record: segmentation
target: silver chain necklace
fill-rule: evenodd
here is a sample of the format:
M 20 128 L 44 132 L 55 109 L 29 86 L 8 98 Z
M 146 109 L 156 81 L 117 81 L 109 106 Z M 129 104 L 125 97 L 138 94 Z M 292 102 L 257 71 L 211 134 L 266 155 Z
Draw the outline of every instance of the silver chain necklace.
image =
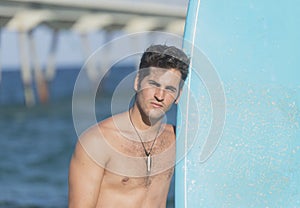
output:
M 151 146 L 149 151 L 147 151 L 147 150 L 144 143 L 137 130 L 135 126 L 132 121 L 131 115 L 131 111 L 129 109 L 129 116 L 130 122 L 132 125 L 141 143 L 144 150 L 145 154 L 147 158 L 146 162 L 147 166 L 147 173 L 149 174 L 151 171 L 152 162 L 151 153 L 158 136 L 160 129 L 160 127 L 157 132 L 154 140 Z

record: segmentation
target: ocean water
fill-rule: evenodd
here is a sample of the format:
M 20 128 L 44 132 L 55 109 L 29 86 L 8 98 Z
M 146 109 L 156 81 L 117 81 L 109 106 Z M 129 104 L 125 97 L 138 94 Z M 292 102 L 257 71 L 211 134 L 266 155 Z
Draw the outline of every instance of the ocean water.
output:
M 77 141 L 77 135 L 74 128 L 72 116 L 72 95 L 75 82 L 79 71 L 79 67 L 63 67 L 58 70 L 54 80 L 49 83 L 50 101 L 46 104 L 37 104 L 32 107 L 25 107 L 24 101 L 23 89 L 19 71 L 7 71 L 3 72 L 0 84 L 0 208 L 60 208 L 67 207 L 68 201 L 68 171 L 70 159 L 75 145 Z M 129 66 L 114 68 L 107 77 L 96 99 L 96 107 L 97 119 L 100 120 L 110 115 L 110 99 L 116 85 L 127 74 L 131 73 L 134 67 Z M 168 199 L 168 208 L 174 207 L 173 203 L 174 193 L 174 183 L 173 181 Z M 169 119 L 174 122 L 174 118 Z

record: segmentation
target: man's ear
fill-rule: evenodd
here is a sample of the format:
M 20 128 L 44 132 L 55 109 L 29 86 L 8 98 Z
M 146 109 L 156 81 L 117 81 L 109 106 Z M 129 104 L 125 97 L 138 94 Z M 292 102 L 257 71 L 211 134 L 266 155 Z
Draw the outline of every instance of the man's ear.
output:
M 178 104 L 182 93 L 182 89 L 180 89 L 179 93 L 176 99 L 175 100 L 175 104 Z

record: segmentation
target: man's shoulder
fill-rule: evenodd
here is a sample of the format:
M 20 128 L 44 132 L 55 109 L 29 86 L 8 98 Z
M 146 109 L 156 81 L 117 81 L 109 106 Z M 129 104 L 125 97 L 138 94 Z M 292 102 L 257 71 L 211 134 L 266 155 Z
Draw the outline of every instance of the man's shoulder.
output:
M 122 116 L 120 113 L 119 115 L 113 116 L 106 119 L 92 126 L 87 129 L 79 136 L 78 143 L 85 151 L 96 163 L 102 165 L 100 166 L 105 167 L 106 162 L 108 161 L 111 154 L 113 150 L 111 147 L 112 140 L 113 141 L 118 138 L 118 131 L 119 131 L 116 125 L 116 124 Z
M 113 135 L 118 132 L 122 129 L 122 125 L 124 122 L 124 117 L 126 116 L 126 112 L 118 114 L 117 114 L 107 118 L 92 126 L 85 130 L 80 137 L 80 139 L 90 140 L 91 139 L 104 139 L 109 138 L 105 135 Z

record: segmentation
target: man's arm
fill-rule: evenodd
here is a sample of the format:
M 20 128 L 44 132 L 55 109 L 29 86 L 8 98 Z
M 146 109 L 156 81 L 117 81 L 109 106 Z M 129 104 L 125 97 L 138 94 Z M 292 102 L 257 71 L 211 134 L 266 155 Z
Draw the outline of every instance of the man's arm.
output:
M 104 173 L 104 168 L 94 162 L 86 152 L 82 146 L 80 142 L 78 142 L 75 149 L 73 156 L 71 160 L 69 172 L 69 208 L 91 208 L 96 206 L 103 177 Z

